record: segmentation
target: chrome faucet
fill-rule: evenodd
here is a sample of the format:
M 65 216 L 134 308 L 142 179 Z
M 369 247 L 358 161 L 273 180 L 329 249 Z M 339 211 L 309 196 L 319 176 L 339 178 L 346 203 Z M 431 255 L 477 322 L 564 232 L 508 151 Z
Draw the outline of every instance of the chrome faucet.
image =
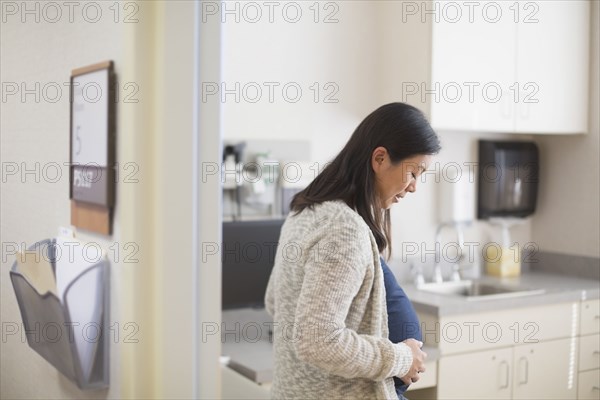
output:
M 425 283 L 422 267 L 420 264 L 416 264 L 412 261 L 409 266 L 409 268 L 413 275 L 413 279 L 415 284 L 415 286 L 419 287 Z
M 453 263 L 452 270 L 451 281 L 461 281 L 460 270 L 460 265 L 465 256 L 464 237 L 463 226 L 471 223 L 469 222 L 445 222 L 438 225 L 435 236 L 436 255 L 432 278 L 432 282 L 439 283 L 443 282 L 443 280 L 440 261 L 441 255 L 437 250 L 440 240 L 441 232 L 446 228 L 453 228 L 457 235 L 458 245 L 461 253 L 458 262 Z

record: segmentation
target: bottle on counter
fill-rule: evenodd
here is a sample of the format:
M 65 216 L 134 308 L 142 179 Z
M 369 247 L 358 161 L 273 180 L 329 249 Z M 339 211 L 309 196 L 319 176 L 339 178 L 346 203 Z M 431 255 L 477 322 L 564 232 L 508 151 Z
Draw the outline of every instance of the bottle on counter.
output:
M 516 277 L 521 275 L 521 257 L 519 245 L 516 243 L 509 247 L 501 246 L 496 243 L 488 243 L 484 253 L 484 258 L 486 269 L 486 273 L 489 275 L 499 277 Z

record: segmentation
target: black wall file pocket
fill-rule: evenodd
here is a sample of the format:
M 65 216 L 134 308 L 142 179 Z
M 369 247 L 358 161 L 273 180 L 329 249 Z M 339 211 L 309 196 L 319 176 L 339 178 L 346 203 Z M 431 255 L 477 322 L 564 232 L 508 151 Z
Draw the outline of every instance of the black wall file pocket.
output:
M 16 296 L 29 346 L 81 389 L 100 389 L 109 387 L 109 262 L 104 258 L 86 268 L 67 284 L 60 299 L 58 294 L 49 291 L 41 294 L 20 270 L 18 260 L 13 265 L 9 274 Z M 40 250 L 56 272 L 56 239 L 40 241 L 28 249 Z

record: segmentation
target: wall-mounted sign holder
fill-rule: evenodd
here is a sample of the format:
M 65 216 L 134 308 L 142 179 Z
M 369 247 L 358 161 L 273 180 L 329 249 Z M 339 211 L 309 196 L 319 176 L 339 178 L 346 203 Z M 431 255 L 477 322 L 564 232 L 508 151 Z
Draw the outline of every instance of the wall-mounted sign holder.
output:
M 112 61 L 104 62 L 73 70 L 71 75 L 70 146 L 70 178 L 71 224 L 83 229 L 107 235 L 112 234 L 112 217 L 115 199 L 115 169 L 116 96 L 115 85 L 116 80 Z
M 73 253 L 81 252 L 82 247 L 73 247 L 77 242 L 72 238 L 59 238 L 39 241 L 27 250 L 28 257 L 22 256 L 17 258 L 10 271 L 10 276 L 21 315 L 29 346 L 81 389 L 104 389 L 109 387 L 110 303 L 110 290 L 109 261 L 104 257 L 90 262 L 78 260 L 81 256 L 70 259 L 68 249 L 78 249 Z M 61 247 L 61 241 L 70 245 Z M 45 269 L 46 275 L 40 275 Z

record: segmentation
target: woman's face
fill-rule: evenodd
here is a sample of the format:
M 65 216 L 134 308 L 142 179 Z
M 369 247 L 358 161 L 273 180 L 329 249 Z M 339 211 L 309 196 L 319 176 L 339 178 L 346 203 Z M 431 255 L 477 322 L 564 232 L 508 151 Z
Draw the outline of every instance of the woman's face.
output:
M 383 147 L 378 147 L 373 151 L 372 158 L 372 165 L 375 175 L 375 187 L 384 209 L 389 209 L 392 204 L 396 203 L 408 193 L 416 192 L 417 179 L 429 166 L 432 159 L 432 155 L 417 155 L 404 160 L 396 164 L 392 164 L 387 150 Z

